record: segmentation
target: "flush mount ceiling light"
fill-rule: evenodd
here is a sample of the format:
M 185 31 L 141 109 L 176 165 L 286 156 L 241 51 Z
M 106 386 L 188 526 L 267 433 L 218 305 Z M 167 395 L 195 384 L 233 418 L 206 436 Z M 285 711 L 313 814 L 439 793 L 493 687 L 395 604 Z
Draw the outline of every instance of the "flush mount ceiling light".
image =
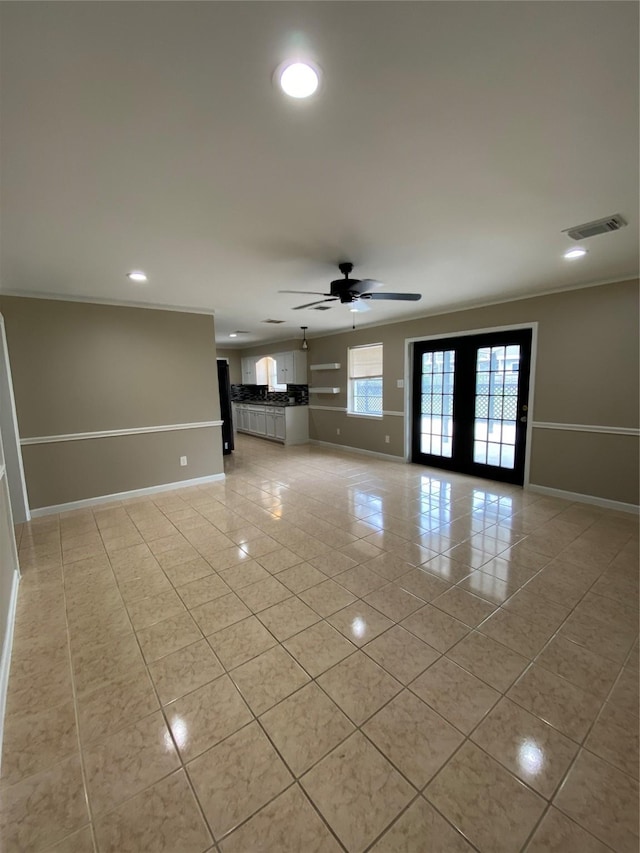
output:
M 292 98 L 299 99 L 308 98 L 316 92 L 320 83 L 320 73 L 318 68 L 306 62 L 294 62 L 287 60 L 278 67 L 275 74 L 275 78 L 283 92 Z
M 587 250 L 583 248 L 574 248 L 569 250 L 564 253 L 563 257 L 568 260 L 574 260 L 583 257 L 587 254 Z
M 144 272 L 137 270 L 139 271 L 132 271 L 127 273 L 127 277 L 132 281 L 136 282 L 141 283 L 147 282 L 148 278 Z

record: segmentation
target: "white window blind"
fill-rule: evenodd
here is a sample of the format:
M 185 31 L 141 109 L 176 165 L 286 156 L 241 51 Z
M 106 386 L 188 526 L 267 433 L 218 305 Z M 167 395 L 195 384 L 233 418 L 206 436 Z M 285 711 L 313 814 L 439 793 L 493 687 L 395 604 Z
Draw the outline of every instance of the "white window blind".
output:
M 382 392 L 383 348 L 381 344 L 349 348 L 348 357 L 349 380 L 348 385 L 348 413 L 369 416 L 382 416 Z
M 372 377 L 377 377 L 382 375 L 383 346 L 379 345 L 364 346 L 349 349 L 349 372 L 352 379 Z

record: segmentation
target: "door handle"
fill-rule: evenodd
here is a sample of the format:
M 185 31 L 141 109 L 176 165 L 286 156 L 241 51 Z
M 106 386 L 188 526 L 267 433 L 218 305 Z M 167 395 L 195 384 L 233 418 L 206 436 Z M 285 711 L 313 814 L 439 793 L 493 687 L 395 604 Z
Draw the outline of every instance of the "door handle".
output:
M 526 423 L 527 421 L 527 417 L 525 416 L 520 417 L 520 423 Z

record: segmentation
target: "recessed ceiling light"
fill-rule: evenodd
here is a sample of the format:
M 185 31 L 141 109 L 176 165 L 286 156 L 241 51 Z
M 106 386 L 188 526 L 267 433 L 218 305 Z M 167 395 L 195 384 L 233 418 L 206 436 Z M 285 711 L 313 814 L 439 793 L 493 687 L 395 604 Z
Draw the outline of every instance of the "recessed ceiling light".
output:
M 580 258 L 587 254 L 587 250 L 583 248 L 574 248 L 569 250 L 564 253 L 564 259 L 572 260 Z
M 234 333 L 230 333 L 229 336 L 231 338 L 233 338 L 237 337 L 237 333 L 233 332 Z
M 144 272 L 140 271 L 132 271 L 127 273 L 127 277 L 132 281 L 142 283 L 148 280 L 147 276 Z
M 285 62 L 277 69 L 276 76 L 280 86 L 285 93 L 291 97 L 298 99 L 303 99 L 311 96 L 317 91 L 320 80 L 319 69 L 305 62 Z

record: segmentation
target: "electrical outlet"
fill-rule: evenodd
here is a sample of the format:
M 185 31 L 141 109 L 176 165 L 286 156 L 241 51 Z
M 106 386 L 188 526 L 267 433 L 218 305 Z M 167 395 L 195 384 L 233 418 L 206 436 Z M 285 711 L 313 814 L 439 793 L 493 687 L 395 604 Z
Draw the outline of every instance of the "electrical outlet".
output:
M 181 456 L 180 459 L 180 466 L 185 467 L 183 466 L 187 466 L 187 456 Z
M 340 428 L 337 428 L 336 430 L 336 434 L 339 436 L 341 433 Z
M 389 435 L 385 435 L 385 443 L 390 443 L 390 437 Z

